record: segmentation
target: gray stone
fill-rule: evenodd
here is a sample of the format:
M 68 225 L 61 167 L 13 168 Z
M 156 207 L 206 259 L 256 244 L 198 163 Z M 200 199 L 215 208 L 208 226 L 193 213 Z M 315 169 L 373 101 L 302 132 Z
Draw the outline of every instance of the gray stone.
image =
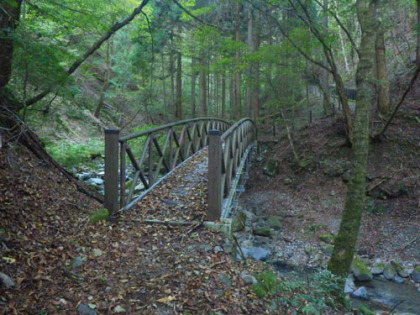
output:
M 231 286 L 231 281 L 230 277 L 226 274 L 225 273 L 221 273 L 220 275 L 219 273 L 219 278 L 220 282 L 222 282 L 226 287 L 230 288 Z
M 77 309 L 78 313 L 85 315 L 96 315 L 97 313 L 87 305 L 82 303 L 78 305 Z
M 378 263 L 374 265 L 371 269 L 372 274 L 374 275 L 378 275 L 383 273 L 385 266 L 383 263 Z
M 78 179 L 84 181 L 85 181 L 91 178 L 91 173 L 87 172 L 85 172 L 77 174 Z
M 397 274 L 396 270 L 395 269 L 391 263 L 387 263 L 385 267 L 383 273 L 384 277 L 388 280 L 392 280 Z
M 250 285 L 255 284 L 258 282 L 256 278 L 250 274 L 249 273 L 249 272 L 245 270 L 241 272 L 240 276 L 242 280 L 243 280 L 246 285 Z
M 103 251 L 99 249 L 93 249 L 92 251 L 92 255 L 95 257 L 99 257 L 103 255 Z
M 290 178 L 285 178 L 283 181 L 283 182 L 285 185 L 289 185 L 292 184 L 293 180 Z
M 417 266 L 413 271 L 411 274 L 411 277 L 414 282 L 419 283 L 420 283 L 420 266 Z
M 355 256 L 352 263 L 351 268 L 351 270 L 356 280 L 361 281 L 368 281 L 372 280 L 373 276 L 372 274 L 367 267 L 363 262 L 358 256 Z
M 134 193 L 137 193 L 142 191 L 146 188 L 145 187 L 143 183 L 139 183 L 141 184 L 136 185 L 134 189 Z
M 87 180 L 86 183 L 92 185 L 100 186 L 104 184 L 104 180 L 100 178 L 91 178 Z
M 214 249 L 214 251 L 215 253 L 224 252 L 223 248 L 219 246 L 215 246 Z
M 233 217 L 232 222 L 232 231 L 234 232 L 238 232 L 244 230 L 247 218 L 246 214 L 244 212 L 240 211 Z
M 75 269 L 81 267 L 83 263 L 83 261 L 81 257 L 76 257 L 73 259 L 72 268 L 74 268 Z
M 15 286 L 15 282 L 7 275 L 1 272 L 0 273 L 0 279 L 4 285 L 7 289 L 10 288 L 14 287 Z
M 392 260 L 391 263 L 394 268 L 399 276 L 403 278 L 407 278 L 409 275 L 406 269 L 398 262 L 394 260 Z
M 329 244 L 333 244 L 334 242 L 334 236 L 332 234 L 326 233 L 328 234 L 323 234 L 319 236 L 319 239 L 323 242 Z
M 345 294 L 349 294 L 356 290 L 356 287 L 352 278 L 347 278 L 345 282 L 344 292 Z
M 396 275 L 392 280 L 393 280 L 393 282 L 400 284 L 404 284 L 405 280 L 404 282 L 404 279 Z
M 352 293 L 352 296 L 359 299 L 368 300 L 368 294 L 367 289 L 363 286 L 360 287 Z
M 268 250 L 264 248 L 260 247 L 254 247 L 250 248 L 241 248 L 244 256 L 247 258 L 249 257 L 255 259 L 253 260 L 265 261 L 268 259 L 271 254 L 272 253 Z M 239 259 L 242 257 L 238 257 Z
M 331 245 L 322 245 L 321 248 L 322 252 L 327 256 L 331 256 L 333 252 L 334 247 Z
M 122 307 L 123 306 L 118 305 L 112 310 L 116 313 L 123 313 L 127 311 Z

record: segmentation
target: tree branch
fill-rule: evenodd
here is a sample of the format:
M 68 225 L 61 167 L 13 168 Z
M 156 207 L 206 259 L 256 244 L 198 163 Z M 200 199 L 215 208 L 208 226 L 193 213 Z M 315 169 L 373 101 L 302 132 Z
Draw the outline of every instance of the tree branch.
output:
M 206 22 L 202 20 L 196 16 L 194 15 L 185 8 L 176 0 L 172 0 L 176 5 L 188 15 L 194 19 L 195 20 L 205 25 L 221 30 L 223 30 L 223 29 L 219 27 L 212 24 Z
M 69 76 L 74 73 L 81 64 L 90 56 L 101 47 L 103 43 L 109 39 L 112 35 L 125 26 L 131 22 L 138 14 L 142 12 L 143 7 L 150 1 L 148 0 L 143 0 L 141 4 L 133 10 L 133 11 L 127 18 L 120 22 L 116 22 L 110 29 L 107 33 L 106 33 L 91 46 L 91 48 L 86 51 L 83 56 L 76 60 L 65 73 Z M 52 91 L 52 87 L 45 90 L 39 94 L 35 96 L 26 102 L 26 105 L 29 106 L 34 104 L 42 99 Z

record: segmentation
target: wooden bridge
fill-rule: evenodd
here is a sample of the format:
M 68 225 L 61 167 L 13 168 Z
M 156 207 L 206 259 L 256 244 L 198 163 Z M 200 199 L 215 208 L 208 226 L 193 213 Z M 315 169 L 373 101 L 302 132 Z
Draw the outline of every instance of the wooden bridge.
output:
M 111 129 L 105 130 L 105 199 L 104 206 L 113 214 L 121 210 L 128 210 L 168 176 L 175 169 L 188 161 L 191 157 L 204 148 L 208 146 L 208 199 L 207 220 L 214 221 L 227 217 L 236 194 L 241 191 L 240 182 L 246 180 L 250 154 L 257 142 L 257 132 L 255 124 L 251 119 L 245 118 L 233 124 L 221 119 L 209 118 L 196 118 L 163 125 L 155 128 L 121 137 L 119 129 Z

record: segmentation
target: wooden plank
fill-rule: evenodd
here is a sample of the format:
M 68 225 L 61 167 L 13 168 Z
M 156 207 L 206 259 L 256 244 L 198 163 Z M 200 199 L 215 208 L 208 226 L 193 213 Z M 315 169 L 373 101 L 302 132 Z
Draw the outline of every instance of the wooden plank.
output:
M 208 200 L 207 219 L 211 221 L 215 221 L 220 219 L 221 212 L 222 208 L 222 199 L 221 174 L 222 176 L 221 170 L 222 150 L 221 135 L 218 130 L 210 130 L 210 141 L 208 151 Z
M 120 208 L 124 207 L 125 205 L 125 198 L 126 198 L 125 194 L 126 174 L 126 146 L 127 146 L 126 142 L 122 142 L 121 144 L 120 155 L 120 203 Z
M 150 139 L 148 147 L 148 165 L 149 169 L 148 172 L 149 182 L 149 186 L 152 186 L 154 182 L 153 173 L 154 164 L 153 157 L 153 142 L 154 138 L 153 134 L 150 134 L 148 138 Z
M 111 215 L 115 214 L 118 210 L 118 175 L 119 143 L 119 136 L 120 130 L 116 129 L 105 129 L 105 186 L 104 207 L 108 209 Z

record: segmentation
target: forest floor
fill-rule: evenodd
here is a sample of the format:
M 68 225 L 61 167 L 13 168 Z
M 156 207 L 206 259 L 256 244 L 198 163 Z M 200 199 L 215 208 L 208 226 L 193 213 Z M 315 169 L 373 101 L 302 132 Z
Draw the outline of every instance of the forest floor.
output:
M 300 166 L 294 158 L 288 138 L 274 139 L 270 133 L 262 133 L 264 159 L 253 166 L 246 191 L 242 197 L 242 204 L 259 216 L 284 216 L 282 233 L 289 240 L 300 240 L 310 244 L 320 244 L 319 236 L 328 233 L 337 234 L 346 196 L 346 182 L 349 176 L 351 149 L 345 145 L 343 123 L 331 118 L 325 118 L 293 134 L 294 147 L 299 157 Z M 401 109 L 382 141 L 370 145 L 367 175 L 367 195 L 357 249 L 359 255 L 373 260 L 379 258 L 384 262 L 395 260 L 413 265 L 420 265 L 420 103 L 412 101 Z M 264 175 L 263 167 L 268 159 L 274 159 L 280 162 L 280 172 L 275 178 Z M 267 126 L 266 130 L 272 129 Z

